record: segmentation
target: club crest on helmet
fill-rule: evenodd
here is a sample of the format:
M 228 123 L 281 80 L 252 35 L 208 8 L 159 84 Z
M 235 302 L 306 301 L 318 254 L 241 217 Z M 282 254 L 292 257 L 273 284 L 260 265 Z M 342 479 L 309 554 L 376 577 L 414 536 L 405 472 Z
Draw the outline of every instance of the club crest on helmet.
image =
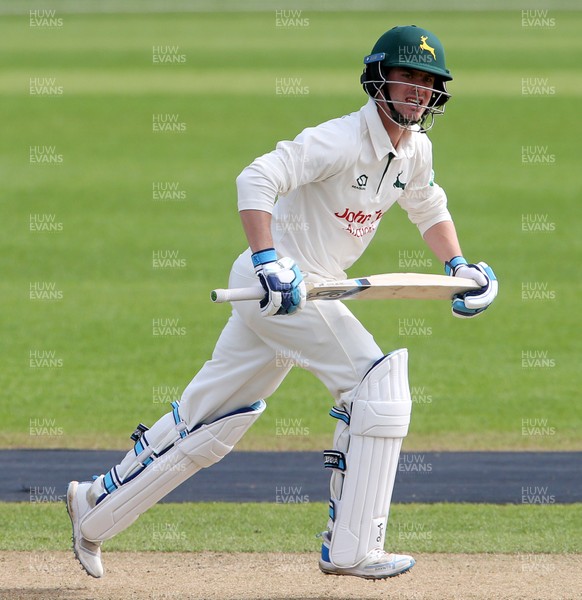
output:
M 428 36 L 421 36 L 421 42 L 419 46 L 420 48 L 429 52 L 433 57 L 436 62 L 436 58 L 435 49 L 427 44 L 427 42 Z

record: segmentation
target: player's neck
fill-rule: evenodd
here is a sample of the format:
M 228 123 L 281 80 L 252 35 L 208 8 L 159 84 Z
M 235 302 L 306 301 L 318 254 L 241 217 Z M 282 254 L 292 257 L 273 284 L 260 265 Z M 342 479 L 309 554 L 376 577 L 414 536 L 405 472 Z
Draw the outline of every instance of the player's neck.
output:
M 404 129 L 395 123 L 390 119 L 386 116 L 382 110 L 378 109 L 378 113 L 385 129 L 389 137 L 394 148 L 396 149 L 405 131 Z

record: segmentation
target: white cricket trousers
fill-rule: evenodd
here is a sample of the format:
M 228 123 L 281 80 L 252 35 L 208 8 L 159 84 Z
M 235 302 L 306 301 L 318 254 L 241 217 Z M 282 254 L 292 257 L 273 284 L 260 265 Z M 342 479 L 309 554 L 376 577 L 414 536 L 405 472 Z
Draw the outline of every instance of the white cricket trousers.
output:
M 371 366 L 384 354 L 375 342 L 372 336 L 346 307 L 340 301 L 309 301 L 304 309 L 293 315 L 265 317 L 261 315 L 257 300 L 233 303 L 233 311 L 216 344 L 211 360 L 207 361 L 183 392 L 180 405 L 180 414 L 190 428 L 201 422 L 208 422 L 243 407 L 247 407 L 260 399 L 266 399 L 276 390 L 294 364 L 310 371 L 321 380 L 337 403 L 357 385 Z M 257 283 L 248 249 L 235 262 L 231 271 L 229 287 L 247 287 Z

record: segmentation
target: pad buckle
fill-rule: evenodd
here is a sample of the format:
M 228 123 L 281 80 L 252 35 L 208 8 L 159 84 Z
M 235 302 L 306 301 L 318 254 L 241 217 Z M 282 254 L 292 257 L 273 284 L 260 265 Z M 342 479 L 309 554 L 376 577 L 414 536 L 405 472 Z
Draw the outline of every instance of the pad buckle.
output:
M 135 442 L 139 441 L 143 434 L 144 433 L 150 429 L 142 423 L 140 423 L 132 434 L 131 433 L 130 439 Z

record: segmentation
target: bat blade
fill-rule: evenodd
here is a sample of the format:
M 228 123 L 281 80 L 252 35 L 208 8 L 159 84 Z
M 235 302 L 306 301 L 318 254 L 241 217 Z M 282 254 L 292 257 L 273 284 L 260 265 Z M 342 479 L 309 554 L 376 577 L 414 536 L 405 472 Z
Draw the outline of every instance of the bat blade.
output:
M 334 282 L 325 282 L 321 284 L 316 284 L 308 291 L 308 299 L 339 299 L 343 300 L 354 299 L 367 299 L 371 300 L 386 299 L 422 299 L 449 300 L 456 294 L 478 289 L 480 286 L 470 279 L 456 278 L 444 275 L 409 273 L 391 273 L 370 276 L 365 278 Z
M 377 300 L 394 299 L 449 300 L 456 294 L 478 289 L 480 286 L 473 280 L 433 274 L 407 273 L 389 273 L 369 276 L 362 278 L 339 281 L 327 281 L 319 283 L 306 283 L 308 300 L 345 300 L 356 299 Z M 215 303 L 251 300 L 261 300 L 266 292 L 258 285 L 249 288 L 217 289 L 212 291 L 211 298 Z

